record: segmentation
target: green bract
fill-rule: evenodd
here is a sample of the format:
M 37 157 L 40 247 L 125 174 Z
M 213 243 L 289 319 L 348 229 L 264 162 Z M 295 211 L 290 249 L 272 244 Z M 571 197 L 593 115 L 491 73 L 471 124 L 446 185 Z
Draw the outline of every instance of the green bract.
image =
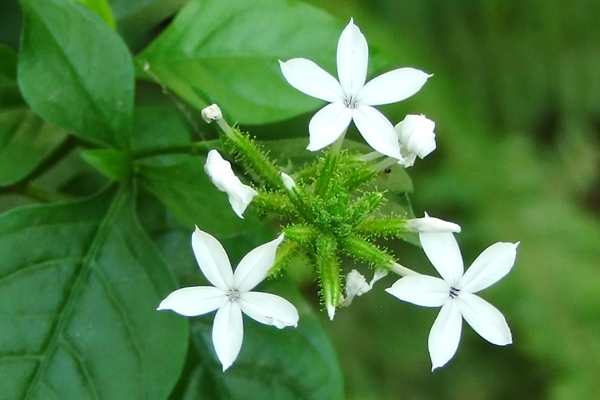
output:
M 380 237 L 394 237 L 403 238 L 408 231 L 406 222 L 412 215 L 409 209 L 400 215 L 394 213 L 384 214 L 378 212 L 385 201 L 385 191 L 378 190 L 376 182 L 381 175 L 392 174 L 391 170 L 378 172 L 373 164 L 359 159 L 360 153 L 346 150 L 338 153 L 330 149 L 315 161 L 304 166 L 294 172 L 295 181 L 280 170 L 269 158 L 260 146 L 247 135 L 235 127 L 227 130 L 223 138 L 228 149 L 254 178 L 259 186 L 259 193 L 250 204 L 261 214 L 281 218 L 285 223 L 284 229 L 286 241 L 282 246 L 272 272 L 276 273 L 285 268 L 286 263 L 297 254 L 303 254 L 314 266 L 319 281 L 321 300 L 331 319 L 343 298 L 342 291 L 340 256 L 348 255 L 358 262 L 363 262 L 378 268 L 390 269 L 395 261 L 388 251 L 375 245 L 374 240 Z

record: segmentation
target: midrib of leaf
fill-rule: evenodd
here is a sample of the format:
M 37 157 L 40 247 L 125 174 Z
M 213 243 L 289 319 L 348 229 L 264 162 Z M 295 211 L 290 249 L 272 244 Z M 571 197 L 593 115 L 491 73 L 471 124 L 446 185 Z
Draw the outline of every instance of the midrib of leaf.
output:
M 44 21 L 42 25 L 47 33 L 48 37 L 54 42 L 56 48 L 61 49 L 58 53 L 66 62 L 71 73 L 77 77 L 77 84 L 82 90 L 89 103 L 96 112 L 97 114 L 102 116 L 99 122 L 104 130 L 107 132 L 120 134 L 120 132 L 114 132 L 113 128 L 106 122 L 110 120 L 111 116 L 107 116 L 97 105 L 89 90 L 85 85 L 85 81 L 74 66 L 53 33 L 51 29 L 49 29 L 45 21 L 41 16 L 41 14 L 31 9 L 31 11 L 35 13 L 39 21 Z M 117 142 L 120 144 L 120 135 L 116 135 Z M 105 141 L 103 137 L 102 139 L 103 143 Z
M 86 281 L 92 270 L 92 264 L 100 248 L 104 243 L 110 229 L 113 219 L 118 212 L 126 196 L 127 187 L 123 184 L 116 194 L 109 208 L 105 217 L 100 224 L 94 236 L 89 249 L 83 260 L 82 264 L 76 274 L 75 281 L 64 306 L 60 312 L 56 326 L 49 341 L 43 352 L 44 356 L 36 372 L 32 378 L 26 393 L 23 399 L 32 399 L 33 389 L 39 384 L 44 384 L 42 378 L 48 367 L 48 361 L 51 357 L 50 356 L 55 350 L 57 345 L 61 340 L 61 335 L 71 315 L 73 308 L 83 289 Z M 85 368 L 82 368 L 87 379 L 90 383 L 89 388 L 95 399 L 100 399 L 100 398 Z M 70 343 L 68 347 L 71 351 Z

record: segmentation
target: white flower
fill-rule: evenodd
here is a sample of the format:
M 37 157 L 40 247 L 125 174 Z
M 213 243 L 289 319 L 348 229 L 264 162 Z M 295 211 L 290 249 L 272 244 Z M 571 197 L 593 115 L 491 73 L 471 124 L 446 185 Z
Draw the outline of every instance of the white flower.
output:
M 395 126 L 399 141 L 401 154 L 403 158 L 399 160 L 399 164 L 408 167 L 412 166 L 417 156 L 422 159 L 430 153 L 436 148 L 435 135 L 433 131 L 435 127 L 435 123 L 422 115 L 407 115 L 403 120 Z
M 235 213 L 241 218 L 243 218 L 243 214 L 249 204 L 257 193 L 253 188 L 242 183 L 234 173 L 229 162 L 223 159 L 217 150 L 211 150 L 208 154 L 206 163 L 204 167 L 205 171 L 208 175 L 211 181 L 220 191 L 224 192 L 228 195 L 229 201 Z
M 425 215 L 423 218 L 419 218 L 411 219 L 406 221 L 408 231 L 423 233 L 444 233 L 461 232 L 461 227 L 454 223 L 446 221 L 434 217 L 430 217 L 425 211 Z
M 455 238 L 452 233 L 421 233 L 420 238 L 425 253 L 443 279 L 417 274 L 404 276 L 385 291 L 400 299 L 418 305 L 429 307 L 442 307 L 429 334 L 428 345 L 433 369 L 443 366 L 453 357 L 458 348 L 462 326 L 462 317 L 482 337 L 489 342 L 498 345 L 506 345 L 512 343 L 511 333 L 504 317 L 496 308 L 478 296 L 473 294 L 490 286 L 505 276 L 511 269 L 515 260 L 518 243 L 495 243 L 482 252 L 463 275 L 463 260 Z
M 391 71 L 377 77 L 365 84 L 368 62 L 368 46 L 364 36 L 351 19 L 339 38 L 337 50 L 337 66 L 339 82 L 331 75 L 313 62 L 303 58 L 296 58 L 280 64 L 283 75 L 293 87 L 310 96 L 330 102 L 313 116 L 309 125 L 310 140 L 307 149 L 313 151 L 319 150 L 331 144 L 344 134 L 352 120 L 367 143 L 378 152 L 397 159 L 402 159 L 397 135 L 391 123 L 374 106 L 392 103 L 406 99 L 419 91 L 430 75 L 414 68 L 402 68 Z
M 354 269 L 346 275 L 345 294 L 344 298 L 340 305 L 343 306 L 350 306 L 355 296 L 361 296 L 370 291 L 375 283 L 387 275 L 388 271 L 385 269 L 380 268 L 375 270 L 373 278 L 370 283 L 367 283 L 366 278 L 356 270 Z
M 277 248 L 283 239 L 283 234 L 276 239 L 254 249 L 243 258 L 234 273 L 227 255 L 220 243 L 212 236 L 196 228 L 192 236 L 192 247 L 201 271 L 213 286 L 189 287 L 174 291 L 160 303 L 158 310 L 170 309 L 184 316 L 198 316 L 216 310 L 212 332 L 212 339 L 217 356 L 223 367 L 223 371 L 230 367 L 237 357 L 243 341 L 243 325 L 242 312 L 258 322 L 268 325 L 272 325 L 280 329 L 287 326 L 297 326 L 299 317 L 296 308 L 286 300 L 273 294 L 250 291 L 265 278 L 274 261 Z

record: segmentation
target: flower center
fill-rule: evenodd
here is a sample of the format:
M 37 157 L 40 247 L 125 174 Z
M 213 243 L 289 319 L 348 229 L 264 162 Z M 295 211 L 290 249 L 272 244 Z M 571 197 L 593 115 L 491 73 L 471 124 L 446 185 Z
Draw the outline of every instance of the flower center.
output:
M 454 298 L 458 296 L 460 291 L 460 289 L 453 287 L 450 288 L 449 296 L 450 298 Z
M 233 302 L 239 299 L 240 297 L 240 293 L 238 289 L 234 288 L 230 288 L 227 294 L 227 297 L 229 301 Z
M 357 103 L 355 99 L 351 96 L 348 96 L 344 101 L 344 105 L 347 107 L 352 109 L 356 107 L 356 103 Z

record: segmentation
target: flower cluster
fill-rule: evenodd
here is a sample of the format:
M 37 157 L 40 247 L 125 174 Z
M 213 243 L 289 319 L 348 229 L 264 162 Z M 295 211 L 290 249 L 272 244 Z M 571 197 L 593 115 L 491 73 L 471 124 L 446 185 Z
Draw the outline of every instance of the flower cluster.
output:
M 374 106 L 402 101 L 418 92 L 431 75 L 414 68 L 401 68 L 383 74 L 366 83 L 368 60 L 368 46 L 365 38 L 352 19 L 342 32 L 337 49 L 338 80 L 310 60 L 298 58 L 279 63 L 283 76 L 293 87 L 306 94 L 328 102 L 310 121 L 308 151 L 323 150 L 320 157 L 290 174 L 284 172 L 266 155 L 258 144 L 235 127 L 228 126 L 216 104 L 208 107 L 202 113 L 207 122 L 215 121 L 223 131 L 222 139 L 227 150 L 253 179 L 252 186 L 243 183 L 234 173 L 230 164 L 215 149 L 208 152 L 205 171 L 216 187 L 227 194 L 233 211 L 241 218 L 248 207 L 284 222 L 281 235 L 246 254 L 234 273 L 223 248 L 214 237 L 198 229 L 192 234 L 192 247 L 201 271 L 213 286 L 183 288 L 172 293 L 160 303 L 159 309 L 169 309 L 186 316 L 199 316 L 217 309 L 212 334 L 214 348 L 224 370 L 231 366 L 241 349 L 243 334 L 242 313 L 261 323 L 277 327 L 296 326 L 299 318 L 297 310 L 290 302 L 276 295 L 251 291 L 266 278 L 276 275 L 286 268 L 293 257 L 302 256 L 313 265 L 319 285 L 322 304 L 331 320 L 337 309 L 351 305 L 354 298 L 372 290 L 375 284 L 391 272 L 401 276 L 386 292 L 403 301 L 426 307 L 442 307 L 430 332 L 428 344 L 433 369 L 443 366 L 454 356 L 459 344 L 463 318 L 483 338 L 496 345 L 506 345 L 512 342 L 511 332 L 501 312 L 475 294 L 503 278 L 514 265 L 518 243 L 496 243 L 485 249 L 466 272 L 454 234 L 460 232 L 460 225 L 426 215 L 421 218 L 410 218 L 410 208 L 405 215 L 385 214 L 380 210 L 387 193 L 377 190 L 378 179 L 395 164 L 405 168 L 412 166 L 417 158 L 423 159 L 436 148 L 434 122 L 422 115 L 408 115 L 395 126 Z M 398 263 L 388 250 L 375 244 L 377 238 L 404 238 L 412 232 L 417 232 L 423 250 L 442 278 L 422 275 Z M 343 149 L 344 136 L 351 122 L 355 124 L 363 138 L 374 151 L 360 155 Z M 350 257 L 358 263 L 367 263 L 375 270 L 371 282 L 355 269 L 348 273 L 343 286 L 341 256 Z

